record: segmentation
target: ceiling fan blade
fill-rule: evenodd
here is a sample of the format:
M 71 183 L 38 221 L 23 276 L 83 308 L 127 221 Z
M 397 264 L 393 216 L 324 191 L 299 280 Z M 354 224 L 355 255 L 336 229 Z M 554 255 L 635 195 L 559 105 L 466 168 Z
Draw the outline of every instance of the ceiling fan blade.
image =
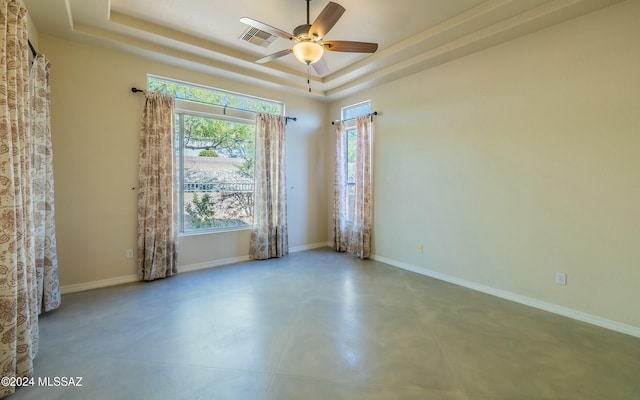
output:
M 255 61 L 255 62 L 259 64 L 263 64 L 272 61 L 276 59 L 287 55 L 291 53 L 293 49 L 287 49 L 269 55 L 259 59 Z
M 313 38 L 320 39 L 324 38 L 340 18 L 345 11 L 345 8 L 338 4 L 330 1 L 327 6 L 323 9 L 314 22 L 309 30 L 309 36 Z
M 346 52 L 369 53 L 374 53 L 378 47 L 377 43 L 362 42 L 350 41 L 324 41 L 322 44 L 327 51 Z
M 294 36 L 284 31 L 261 22 L 248 17 L 244 17 L 240 19 L 240 22 L 255 28 L 269 33 L 276 36 L 289 40 L 295 40 Z
M 321 76 L 326 74 L 329 72 L 329 68 L 323 56 L 319 61 L 310 65 L 313 67 L 317 74 Z

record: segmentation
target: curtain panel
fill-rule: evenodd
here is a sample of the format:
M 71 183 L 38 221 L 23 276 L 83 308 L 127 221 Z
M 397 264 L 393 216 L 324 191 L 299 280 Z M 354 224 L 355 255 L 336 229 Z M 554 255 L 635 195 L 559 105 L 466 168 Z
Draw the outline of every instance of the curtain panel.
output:
M 57 250 L 56 249 L 53 161 L 50 122 L 50 95 L 49 72 L 50 64 L 42 54 L 38 54 L 33 61 L 30 77 L 30 121 L 33 152 L 32 163 L 33 177 L 34 229 L 35 251 L 35 265 L 37 274 L 38 312 L 47 312 L 59 307 L 61 300 L 59 288 Z
M 346 221 L 346 192 L 347 158 L 346 130 L 343 122 L 338 123 L 336 129 L 336 144 L 334 185 L 333 224 L 332 234 L 335 250 L 341 252 L 348 252 L 364 259 L 371 257 L 371 242 L 373 215 L 372 203 L 373 199 L 372 186 L 372 122 L 369 114 L 357 117 L 354 202 L 353 221 Z
M 250 244 L 250 258 L 255 259 L 265 259 L 277 257 L 282 257 L 288 253 L 287 199 L 286 194 L 286 148 L 285 117 L 263 113 L 258 113 L 256 117 L 255 186 L 255 201 L 254 222 Z
M 332 241 L 337 252 L 343 252 L 347 251 L 348 226 L 346 220 L 346 210 L 347 192 L 346 187 L 347 165 L 347 144 L 345 123 L 341 121 L 336 124 L 336 142 L 335 140 L 336 151 L 334 163 L 334 187 L 332 229 Z
M 356 163 L 356 176 L 354 217 L 348 242 L 348 252 L 356 255 L 361 258 L 369 258 L 371 254 L 371 243 L 372 221 L 373 216 L 372 209 L 372 156 L 371 152 L 372 146 L 372 118 L 368 115 L 362 115 L 357 118 Z
M 0 277 L 0 376 L 5 377 L 27 377 L 33 374 L 33 360 L 38 350 L 38 339 L 37 284 L 35 264 L 35 252 L 32 189 L 32 144 L 29 133 L 29 56 L 26 20 L 26 10 L 15 0 L 0 0 L 0 50 L 2 54 L 0 61 Z M 14 393 L 14 387 L 0 385 L 0 398 Z
M 153 92 L 145 93 L 146 98 L 145 102 L 140 140 L 138 210 L 138 279 L 148 281 L 167 277 L 177 273 L 177 203 L 174 125 L 174 108 L 175 100 L 173 96 Z

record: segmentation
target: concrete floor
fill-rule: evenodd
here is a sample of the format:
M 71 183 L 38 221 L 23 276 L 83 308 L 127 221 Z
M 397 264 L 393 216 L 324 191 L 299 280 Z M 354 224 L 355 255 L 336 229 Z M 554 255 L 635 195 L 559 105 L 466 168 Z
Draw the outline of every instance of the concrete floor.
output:
M 62 308 L 40 318 L 40 352 L 35 361 L 36 377 L 82 377 L 82 387 L 24 387 L 8 399 L 268 399 L 272 400 L 353 399 L 457 399 L 498 400 L 640 399 L 640 339 L 620 334 L 391 267 L 374 261 L 365 261 L 327 249 L 292 254 L 282 259 L 252 262 L 178 275 L 164 280 L 64 295 Z

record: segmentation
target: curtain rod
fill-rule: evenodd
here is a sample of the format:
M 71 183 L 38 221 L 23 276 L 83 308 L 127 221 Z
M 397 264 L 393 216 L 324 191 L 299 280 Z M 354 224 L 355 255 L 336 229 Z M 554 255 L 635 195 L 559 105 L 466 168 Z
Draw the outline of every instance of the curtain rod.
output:
M 351 118 L 343 120 L 335 120 L 330 123 L 333 125 L 335 125 L 335 123 L 340 122 L 345 122 L 357 119 L 357 117 L 353 118 Z M 377 116 L 379 112 L 375 111 L 374 112 L 366 114 L 363 114 L 370 116 L 373 120 L 373 116 Z
M 30 40 L 28 38 L 28 45 L 32 53 L 34 58 L 38 55 L 38 53 L 35 49 Z
M 223 112 L 226 116 L 226 111 L 227 109 L 231 109 L 240 111 L 253 113 L 257 113 L 256 111 L 246 110 L 225 105 L 212 105 L 223 108 Z M 145 90 L 139 89 L 135 87 L 132 87 L 131 90 L 134 93 L 145 93 Z M 297 121 L 297 117 L 291 117 L 285 116 L 285 122 L 287 122 L 290 120 L 295 121 L 293 122 Z

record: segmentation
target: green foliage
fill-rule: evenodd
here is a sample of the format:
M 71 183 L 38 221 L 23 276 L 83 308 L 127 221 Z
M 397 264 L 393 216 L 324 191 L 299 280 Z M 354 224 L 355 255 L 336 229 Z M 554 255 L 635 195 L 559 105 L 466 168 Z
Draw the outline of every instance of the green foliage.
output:
M 257 112 L 264 112 L 281 115 L 283 113 L 282 104 L 264 101 L 260 99 L 222 91 L 211 88 L 201 87 L 188 84 L 183 84 L 159 79 L 151 78 L 148 82 L 148 90 L 174 95 L 178 99 L 194 101 L 214 105 L 225 106 L 238 109 Z
M 251 137 L 247 141 L 243 149 L 245 154 L 243 155 L 244 161 L 241 165 L 236 165 L 237 173 L 244 178 L 254 179 L 254 171 L 255 149 L 255 135 L 251 135 Z
M 242 164 L 238 165 L 235 166 L 237 170 L 238 174 L 244 178 L 253 178 L 254 176 L 254 158 L 252 157 L 245 159 L 245 160 Z
M 218 154 L 222 153 L 232 157 L 240 157 L 244 158 L 249 150 L 248 147 L 253 147 L 254 137 L 254 126 L 242 123 L 191 115 L 183 115 L 184 142 L 184 147 L 188 149 L 194 149 L 215 150 Z
M 194 192 L 192 202 L 187 203 L 185 209 L 186 213 L 189 215 L 192 228 L 196 229 L 211 228 L 213 227 L 215 212 L 214 208 L 215 206 L 209 193 L 202 194 L 202 198 L 199 198 L 198 194 Z
M 182 114 L 182 124 L 184 136 L 183 141 L 184 148 L 188 149 L 213 151 L 216 155 L 200 152 L 200 156 L 222 156 L 245 159 L 243 163 L 236 166 L 238 174 L 246 178 L 253 178 L 254 172 L 255 144 L 255 125 L 201 116 Z M 282 104 L 264 101 L 260 99 L 187 84 L 183 84 L 159 79 L 151 78 L 148 83 L 148 90 L 174 95 L 178 99 L 194 101 L 215 105 L 226 106 L 251 111 L 283 114 Z M 175 132 L 178 133 L 178 124 Z
M 198 155 L 201 157 L 218 157 L 218 153 L 216 151 L 212 150 L 201 150 Z
M 189 114 L 188 112 L 178 112 L 176 116 L 176 138 L 184 149 L 197 150 L 199 156 L 233 158 L 242 162 L 234 164 L 237 170 L 234 178 L 244 182 L 252 180 L 254 176 L 255 142 L 255 124 L 238 122 L 221 117 Z M 198 229 L 219 228 L 246 224 L 245 220 L 250 221 L 253 213 L 253 193 L 237 192 L 194 193 L 192 200 L 184 205 L 186 216 L 185 225 L 190 224 L 189 229 Z M 208 104 L 221 107 L 282 115 L 284 110 L 282 104 L 209 88 L 154 78 L 148 80 L 148 90 L 174 95 L 178 99 Z

